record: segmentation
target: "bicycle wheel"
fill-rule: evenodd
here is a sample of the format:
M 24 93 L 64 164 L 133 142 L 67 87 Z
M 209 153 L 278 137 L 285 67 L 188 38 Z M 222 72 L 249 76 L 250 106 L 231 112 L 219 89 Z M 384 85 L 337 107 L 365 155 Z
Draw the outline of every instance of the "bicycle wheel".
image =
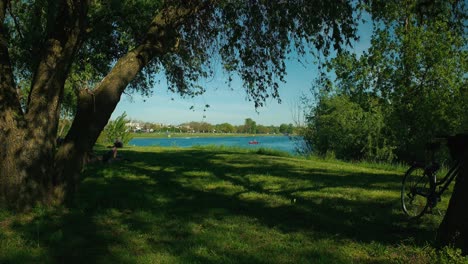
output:
M 423 166 L 419 165 L 413 165 L 406 173 L 403 179 L 401 193 L 402 210 L 410 217 L 417 218 L 423 215 L 427 210 L 429 206 L 428 198 L 434 190 L 433 186 L 430 182 L 430 178 L 426 174 Z

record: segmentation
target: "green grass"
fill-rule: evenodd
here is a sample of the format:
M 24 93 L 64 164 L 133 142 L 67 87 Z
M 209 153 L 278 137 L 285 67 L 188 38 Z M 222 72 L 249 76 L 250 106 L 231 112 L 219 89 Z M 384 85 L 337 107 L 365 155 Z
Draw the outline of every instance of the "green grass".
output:
M 163 148 L 159 147 L 127 148 L 118 152 L 128 160 L 106 165 L 96 164 L 87 168 L 77 198 L 75 208 L 38 208 L 28 213 L 16 214 L 0 210 L 0 263 L 432 263 L 451 258 L 456 252 L 448 250 L 438 255 L 431 246 L 441 217 L 436 215 L 428 215 L 416 222 L 408 221 L 400 210 L 399 193 L 402 172 L 389 166 L 383 167 L 322 160 L 317 158 L 303 159 L 268 150 L 252 151 L 214 146 L 190 148 Z M 446 208 L 446 196 L 440 208 Z

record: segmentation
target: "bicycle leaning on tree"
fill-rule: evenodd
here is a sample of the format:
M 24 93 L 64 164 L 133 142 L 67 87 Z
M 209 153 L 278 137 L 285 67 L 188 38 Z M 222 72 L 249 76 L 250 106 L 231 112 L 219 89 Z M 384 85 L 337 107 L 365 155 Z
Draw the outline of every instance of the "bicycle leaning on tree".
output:
M 450 141 L 451 137 L 441 137 L 436 139 L 439 141 L 428 144 L 428 150 L 431 154 L 431 158 L 429 163 L 416 162 L 408 169 L 403 178 L 401 190 L 401 198 L 402 208 L 405 213 L 412 218 L 418 218 L 422 216 L 426 213 L 431 212 L 441 200 L 441 196 L 448 188 L 451 183 L 456 177 L 458 175 L 460 162 L 459 160 L 455 160 L 445 176 L 439 180 L 437 179 L 437 175 L 440 169 L 441 165 L 434 160 L 434 153 L 441 147 L 441 140 Z

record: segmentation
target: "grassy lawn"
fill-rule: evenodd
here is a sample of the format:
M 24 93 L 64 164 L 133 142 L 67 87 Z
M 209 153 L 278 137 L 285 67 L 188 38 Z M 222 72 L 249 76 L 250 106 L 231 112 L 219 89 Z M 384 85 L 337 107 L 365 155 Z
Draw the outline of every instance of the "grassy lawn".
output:
M 119 152 L 128 160 L 107 165 L 97 164 L 87 168 L 75 208 L 37 208 L 28 213 L 13 215 L 7 212 L 0 212 L 0 263 L 434 263 L 436 255 L 431 247 L 441 216 L 429 215 L 416 222 L 409 222 L 400 209 L 399 194 L 402 171 L 378 166 L 355 165 L 342 162 L 277 155 L 273 156 L 267 151 L 257 153 L 226 148 L 164 148 L 158 147 L 138 148 L 134 147 Z M 444 208 L 448 199 L 446 196 L 440 207 Z

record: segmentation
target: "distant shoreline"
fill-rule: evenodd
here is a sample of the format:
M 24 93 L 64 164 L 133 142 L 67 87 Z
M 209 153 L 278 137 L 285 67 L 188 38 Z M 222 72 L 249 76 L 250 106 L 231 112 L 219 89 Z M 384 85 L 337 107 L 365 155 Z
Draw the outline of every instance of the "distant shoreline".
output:
M 134 138 L 183 138 L 187 137 L 196 138 L 222 137 L 263 137 L 267 136 L 271 137 L 278 136 L 286 136 L 283 134 L 252 134 L 232 133 L 131 133 L 131 137 Z

